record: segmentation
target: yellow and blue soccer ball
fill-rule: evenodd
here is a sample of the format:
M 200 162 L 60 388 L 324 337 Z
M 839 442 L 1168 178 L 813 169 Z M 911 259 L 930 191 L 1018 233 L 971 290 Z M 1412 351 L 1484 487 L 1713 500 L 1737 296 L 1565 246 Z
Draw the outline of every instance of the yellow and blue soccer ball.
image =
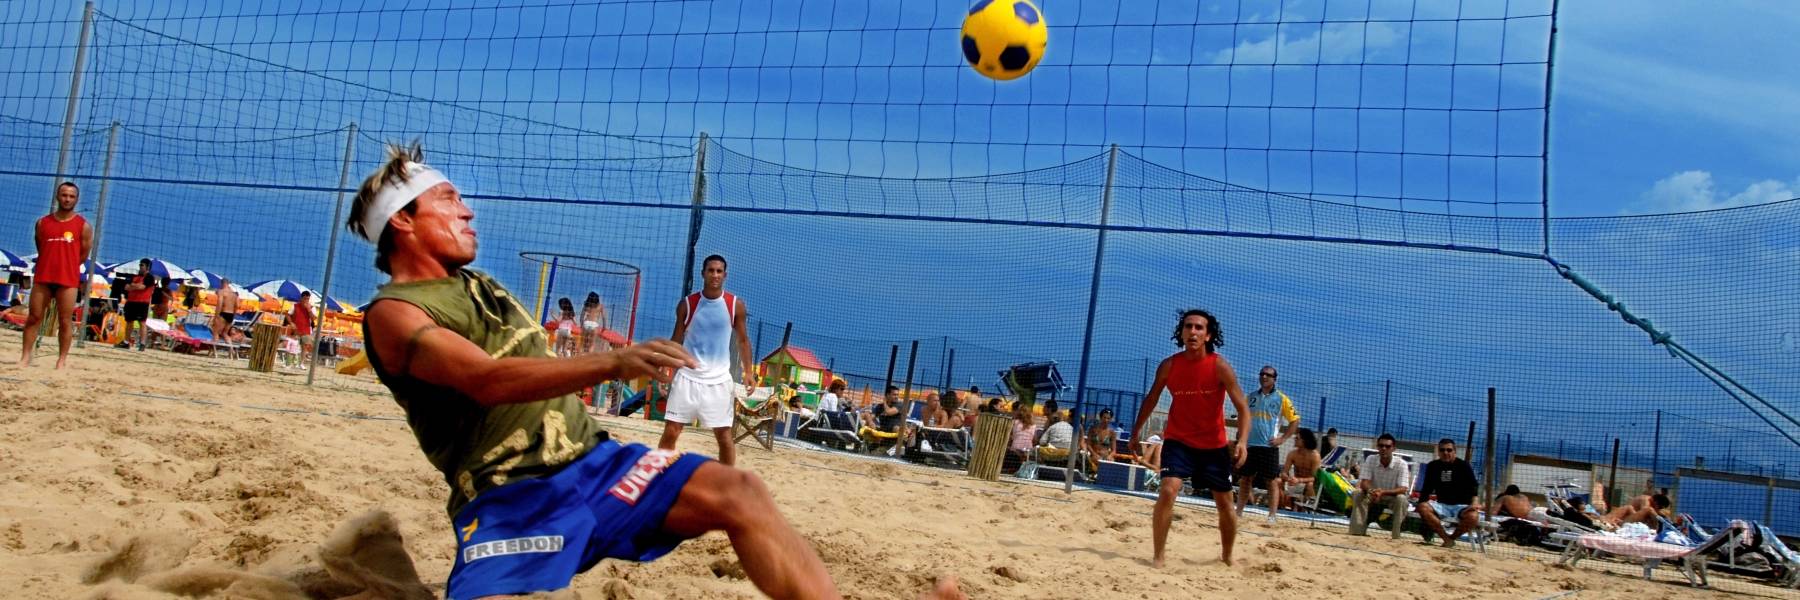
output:
M 962 27 L 962 48 L 965 59 L 978 74 L 997 80 L 1012 80 L 1023 76 L 1032 70 L 1043 56 L 1047 41 L 1047 25 L 1041 12 L 1031 0 L 978 0 L 969 10 Z

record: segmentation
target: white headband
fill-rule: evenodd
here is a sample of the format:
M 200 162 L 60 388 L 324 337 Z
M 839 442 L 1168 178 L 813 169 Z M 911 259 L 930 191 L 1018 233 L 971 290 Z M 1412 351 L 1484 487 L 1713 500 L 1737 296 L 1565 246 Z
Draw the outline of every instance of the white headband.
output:
M 362 236 L 373 244 L 378 242 L 390 218 L 429 189 L 441 183 L 447 183 L 448 179 L 431 167 L 415 162 L 407 162 L 405 166 L 407 176 L 405 184 L 396 185 L 390 181 L 385 181 L 366 211 L 362 225 Z

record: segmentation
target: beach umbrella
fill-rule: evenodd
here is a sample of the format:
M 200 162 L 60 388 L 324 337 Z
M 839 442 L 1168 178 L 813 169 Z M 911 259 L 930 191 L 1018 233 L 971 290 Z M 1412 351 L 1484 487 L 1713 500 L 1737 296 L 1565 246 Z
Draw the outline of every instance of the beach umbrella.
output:
M 92 260 L 87 260 L 81 267 L 81 272 L 85 274 L 93 274 L 97 276 L 105 278 L 109 285 L 112 274 L 112 270 Z
M 332 298 L 327 298 L 323 304 L 326 311 L 331 312 L 350 313 L 359 312 L 357 307 L 353 304 L 345 302 L 332 296 Z
M 33 263 L 25 258 L 6 250 L 0 249 L 0 260 L 5 264 L 0 264 L 0 268 L 14 270 L 29 270 Z
M 211 290 L 219 289 L 223 276 L 218 274 L 198 269 L 187 270 L 189 282 L 202 289 Z
M 247 288 L 252 292 L 263 295 L 273 295 L 289 301 L 298 301 L 302 292 L 313 292 L 310 288 L 293 280 L 277 279 L 252 284 Z M 317 292 L 312 294 L 314 298 L 318 296 Z
M 163 260 L 151 259 L 150 274 L 165 280 L 184 280 L 190 278 L 190 273 L 178 266 Z M 140 261 L 130 261 L 113 265 L 112 270 L 117 273 L 132 275 L 138 274 L 138 266 Z

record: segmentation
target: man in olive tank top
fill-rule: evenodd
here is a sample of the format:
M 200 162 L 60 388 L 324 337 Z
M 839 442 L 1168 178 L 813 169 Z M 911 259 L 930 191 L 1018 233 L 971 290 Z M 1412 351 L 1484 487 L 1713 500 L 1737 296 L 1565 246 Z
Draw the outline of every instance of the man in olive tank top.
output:
M 752 583 L 774 597 L 837 598 L 834 585 L 812 546 L 785 522 L 760 478 L 701 456 L 610 441 L 574 394 L 601 381 L 663 376 L 667 369 L 698 366 L 681 345 L 661 339 L 571 358 L 556 358 L 545 333 L 516 298 L 490 276 L 465 268 L 477 255 L 472 213 L 453 184 L 423 162 L 416 144 L 409 149 L 390 148 L 387 163 L 361 184 L 347 226 L 376 247 L 376 266 L 392 278 L 380 289 L 366 314 L 364 333 L 370 364 L 403 409 L 425 456 L 442 472 L 450 490 L 448 508 L 458 548 L 447 591 L 452 599 L 556 591 L 605 557 L 646 562 L 667 554 L 683 541 L 711 531 L 726 531 Z

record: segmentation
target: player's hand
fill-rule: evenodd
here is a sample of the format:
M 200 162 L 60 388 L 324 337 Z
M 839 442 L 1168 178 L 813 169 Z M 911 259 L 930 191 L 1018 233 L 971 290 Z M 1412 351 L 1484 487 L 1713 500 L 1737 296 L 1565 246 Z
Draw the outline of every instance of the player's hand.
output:
M 1244 441 L 1241 440 L 1234 444 L 1234 457 L 1235 463 L 1234 467 L 1240 468 L 1247 462 L 1247 447 Z
M 621 379 L 630 379 L 646 376 L 651 377 L 662 383 L 669 383 L 675 368 L 698 368 L 699 364 L 686 350 L 682 345 L 663 339 L 657 339 L 635 344 L 611 352 L 617 363 L 614 378 Z

